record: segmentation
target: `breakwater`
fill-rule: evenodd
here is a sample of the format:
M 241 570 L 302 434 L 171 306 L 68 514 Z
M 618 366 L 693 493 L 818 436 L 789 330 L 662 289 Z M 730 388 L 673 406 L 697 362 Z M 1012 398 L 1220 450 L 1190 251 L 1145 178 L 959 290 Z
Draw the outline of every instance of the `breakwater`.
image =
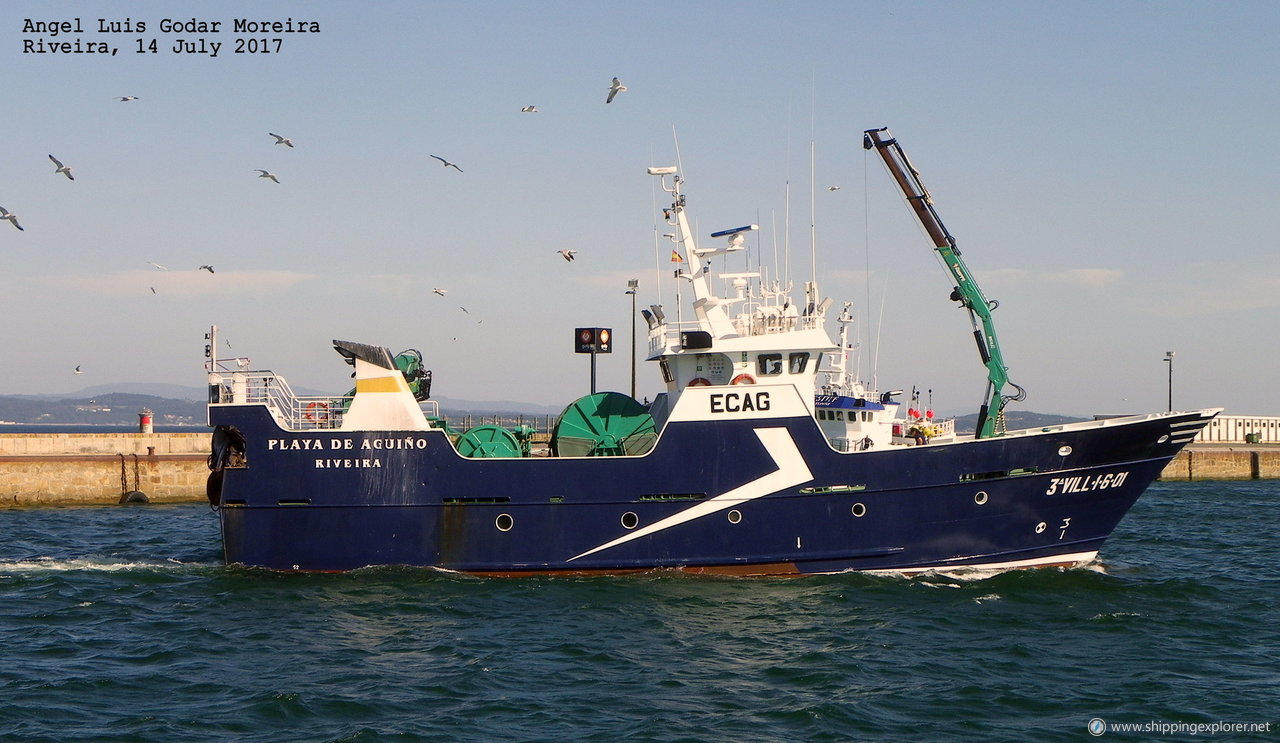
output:
M 103 505 L 123 502 L 130 498 L 155 503 L 203 501 L 208 474 L 207 459 L 210 449 L 210 434 L 205 431 L 186 433 L 38 433 L 0 434 L 0 507 L 63 505 Z M 1182 451 L 1163 471 L 1161 480 L 1179 481 L 1280 479 L 1280 445 L 1193 444 Z
M 1280 446 L 1250 445 L 1192 444 L 1179 453 L 1163 470 L 1160 479 L 1170 481 L 1280 479 Z
M 207 459 L 210 449 L 210 433 L 200 430 L 192 433 L 40 433 L 0 434 L 0 506 L 93 505 L 119 503 L 129 499 L 157 503 L 198 501 L 205 498 L 205 485 L 208 475 Z

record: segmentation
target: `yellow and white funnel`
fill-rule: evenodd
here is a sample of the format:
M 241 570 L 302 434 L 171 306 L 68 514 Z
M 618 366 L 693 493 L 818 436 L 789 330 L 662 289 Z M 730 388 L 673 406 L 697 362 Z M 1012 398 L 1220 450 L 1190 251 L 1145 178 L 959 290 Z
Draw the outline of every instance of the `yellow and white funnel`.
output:
M 388 348 L 346 341 L 333 340 L 334 348 L 354 365 L 356 382 L 355 395 L 342 420 L 341 430 L 426 430 L 429 425 L 404 376 L 396 366 Z

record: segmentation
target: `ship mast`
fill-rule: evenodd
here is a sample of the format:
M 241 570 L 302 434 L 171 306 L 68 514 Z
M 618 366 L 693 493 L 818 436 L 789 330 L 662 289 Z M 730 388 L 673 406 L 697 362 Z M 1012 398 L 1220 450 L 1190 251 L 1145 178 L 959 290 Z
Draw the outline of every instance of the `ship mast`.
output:
M 885 128 L 868 130 L 864 134 L 864 149 L 876 149 L 929 236 L 956 284 L 950 297 L 968 311 L 979 354 L 988 371 L 987 395 L 979 410 L 975 438 L 993 437 L 1003 433 L 1003 409 L 1008 402 L 1025 399 L 1025 390 L 1009 381 L 995 330 L 991 311 L 999 304 L 986 298 L 962 259 L 954 238 L 946 229 L 936 212 L 930 195 L 899 144 Z M 1012 395 L 1005 395 L 1003 391 L 1006 384 L 1017 391 Z
M 679 190 L 682 179 L 675 166 L 647 168 L 649 174 L 663 178 L 662 188 L 674 197 L 672 205 L 663 211 L 669 224 L 677 226 L 679 246 L 684 249 L 684 257 L 692 272 L 683 277 L 690 282 L 694 297 L 693 307 L 698 320 L 716 339 L 736 335 L 736 330 L 726 311 L 726 301 L 715 294 L 710 285 L 708 259 L 714 257 L 744 250 L 744 233 L 760 229 L 753 224 L 712 233 L 711 238 L 727 237 L 730 243 L 724 248 L 699 248 L 685 213 L 685 195 Z M 671 176 L 671 183 L 667 185 L 666 176 Z

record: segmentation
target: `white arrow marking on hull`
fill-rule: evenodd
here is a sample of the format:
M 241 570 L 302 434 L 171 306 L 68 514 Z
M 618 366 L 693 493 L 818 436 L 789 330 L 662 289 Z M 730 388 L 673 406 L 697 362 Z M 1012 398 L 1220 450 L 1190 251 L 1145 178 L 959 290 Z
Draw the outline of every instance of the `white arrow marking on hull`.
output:
M 756 434 L 778 467 L 774 472 L 684 510 L 636 531 L 570 558 L 571 561 L 687 522 L 779 491 L 812 480 L 812 474 L 787 429 L 780 427 L 755 429 Z

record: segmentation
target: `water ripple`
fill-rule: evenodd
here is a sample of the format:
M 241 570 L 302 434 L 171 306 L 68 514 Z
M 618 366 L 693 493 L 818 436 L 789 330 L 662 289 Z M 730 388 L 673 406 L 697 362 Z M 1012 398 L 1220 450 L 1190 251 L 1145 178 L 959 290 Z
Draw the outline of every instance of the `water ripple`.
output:
M 205 508 L 180 506 L 138 509 L 37 509 L 3 514 L 7 536 L 0 544 L 0 624 L 6 635 L 6 663 L 0 665 L 0 740 L 619 741 L 1080 740 L 1091 716 L 1118 722 L 1197 720 L 1267 721 L 1280 680 L 1280 584 L 1271 567 L 1278 486 L 1245 484 L 1160 484 L 1126 520 L 1103 552 L 1103 563 L 1083 569 L 1016 571 L 993 575 L 933 574 L 909 578 L 849 574 L 798 580 L 751 580 L 658 574 L 620 578 L 499 580 L 399 568 L 368 569 L 342 575 L 296 575 L 225 567 L 217 563 L 217 525 Z M 1238 510 L 1249 503 L 1258 506 L 1247 520 Z

